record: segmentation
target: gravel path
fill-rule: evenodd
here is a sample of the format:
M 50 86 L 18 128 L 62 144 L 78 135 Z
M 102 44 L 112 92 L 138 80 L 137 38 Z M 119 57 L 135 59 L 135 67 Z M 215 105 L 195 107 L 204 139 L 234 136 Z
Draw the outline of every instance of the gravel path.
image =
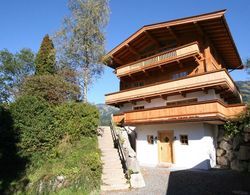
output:
M 146 187 L 138 189 L 133 189 L 125 191 L 119 191 L 107 192 L 102 195 L 167 195 L 228 195 L 232 194 L 245 195 L 250 195 L 250 173 L 242 173 L 234 171 L 229 170 L 213 169 L 208 171 L 198 170 L 189 170 L 171 171 L 166 168 L 141 168 L 144 178 L 146 185 Z

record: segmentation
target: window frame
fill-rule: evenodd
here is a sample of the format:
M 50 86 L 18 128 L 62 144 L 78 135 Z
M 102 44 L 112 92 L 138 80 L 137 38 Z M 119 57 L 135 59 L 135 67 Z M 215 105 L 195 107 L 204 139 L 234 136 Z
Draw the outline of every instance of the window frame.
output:
M 189 143 L 188 134 L 180 134 L 179 137 L 180 137 L 180 141 L 181 145 L 189 145 Z
M 135 105 L 137 106 L 133 106 L 132 109 L 136 111 L 139 110 L 144 110 L 145 108 L 145 106 L 143 105 Z M 139 109 L 135 109 L 135 108 L 139 108 Z M 143 107 L 144 108 L 142 108 L 142 107 Z M 141 108 L 140 108 L 140 107 L 141 107 Z

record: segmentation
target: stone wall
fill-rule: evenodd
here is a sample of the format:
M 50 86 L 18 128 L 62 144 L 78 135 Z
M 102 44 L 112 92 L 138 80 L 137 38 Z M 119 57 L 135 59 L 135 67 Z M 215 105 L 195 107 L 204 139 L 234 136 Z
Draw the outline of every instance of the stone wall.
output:
M 128 130 L 124 127 L 116 127 L 116 132 L 120 141 L 121 142 L 124 153 L 126 160 L 126 164 L 128 169 L 128 173 L 127 173 L 131 188 L 140 188 L 145 187 L 145 183 L 143 177 L 141 173 L 139 164 L 136 157 L 136 153 L 131 146 L 128 135 L 129 134 Z
M 240 134 L 233 137 L 228 137 L 230 136 L 225 135 L 225 131 L 223 125 L 219 126 L 218 130 L 217 143 L 217 151 L 216 149 L 217 163 L 218 167 L 224 168 L 228 168 L 239 171 L 246 171 L 250 172 L 250 128 L 245 128 L 243 132 Z

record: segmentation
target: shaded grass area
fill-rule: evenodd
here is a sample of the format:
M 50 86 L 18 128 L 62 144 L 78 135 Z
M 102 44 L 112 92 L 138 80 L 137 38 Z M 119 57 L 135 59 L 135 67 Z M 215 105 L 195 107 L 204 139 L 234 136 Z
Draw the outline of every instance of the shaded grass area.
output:
M 27 172 L 27 178 L 29 181 L 30 185 L 26 192 L 28 194 L 63 194 L 87 194 L 91 193 L 98 194 L 101 178 L 102 164 L 101 166 L 100 154 L 97 142 L 97 138 L 83 137 L 78 141 L 71 143 L 67 138 L 62 140 L 61 142 L 55 150 L 56 157 L 49 159 L 40 167 L 36 169 L 30 168 Z M 57 176 L 63 177 L 63 181 L 59 184 L 57 180 Z

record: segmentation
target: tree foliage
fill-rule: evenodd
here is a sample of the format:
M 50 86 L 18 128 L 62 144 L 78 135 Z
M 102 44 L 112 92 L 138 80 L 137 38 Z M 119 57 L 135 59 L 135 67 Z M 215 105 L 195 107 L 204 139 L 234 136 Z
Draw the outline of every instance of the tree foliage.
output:
M 108 22 L 109 14 L 108 0 L 69 0 L 69 4 L 70 14 L 64 21 L 62 29 L 57 33 L 57 43 L 59 54 L 59 61 L 62 66 L 68 66 L 72 67 L 79 72 L 78 77 L 78 81 L 82 90 L 82 97 L 85 103 L 87 100 L 87 91 L 89 86 L 95 78 L 97 78 L 101 75 L 103 71 L 102 60 L 101 60 L 105 52 L 104 45 L 105 39 L 104 34 L 104 30 Z
M 55 56 L 55 52 L 54 45 L 52 41 L 49 36 L 50 35 L 47 35 L 44 37 L 37 55 L 36 58 L 35 62 L 36 66 L 36 70 L 35 74 L 38 75 L 54 74 L 56 71 L 55 67 L 56 63 Z
M 98 109 L 94 106 L 88 104 L 82 103 L 72 102 L 70 103 L 66 103 L 61 105 L 56 108 L 56 119 L 58 126 L 59 130 L 63 132 L 65 136 L 66 135 L 69 135 L 72 139 L 77 140 L 81 137 L 91 137 L 96 136 L 98 123 L 99 123 L 99 114 Z
M 33 52 L 29 49 L 23 49 L 18 52 L 14 54 L 10 52 L 6 49 L 0 51 L 0 103 L 3 102 L 8 102 L 12 100 L 17 96 L 19 89 L 21 83 L 23 82 L 24 78 L 34 73 L 35 66 L 34 65 L 34 60 L 35 56 Z
M 21 95 L 25 95 L 34 96 L 42 98 L 48 102 L 52 104 L 57 104 L 62 103 L 69 100 L 76 100 L 79 93 L 79 89 L 77 85 L 71 83 L 64 80 L 65 79 L 58 75 L 34 75 L 36 76 L 27 77 L 23 83 L 21 87 Z
M 50 105 L 44 100 L 36 97 L 30 96 L 24 96 L 17 99 L 10 107 L 10 111 L 12 115 L 13 119 L 13 125 L 16 132 L 18 132 L 20 139 L 18 145 L 20 153 L 22 156 L 30 158 L 40 155 L 44 155 L 58 143 L 59 138 L 60 134 L 54 130 L 53 117 L 53 111 Z

